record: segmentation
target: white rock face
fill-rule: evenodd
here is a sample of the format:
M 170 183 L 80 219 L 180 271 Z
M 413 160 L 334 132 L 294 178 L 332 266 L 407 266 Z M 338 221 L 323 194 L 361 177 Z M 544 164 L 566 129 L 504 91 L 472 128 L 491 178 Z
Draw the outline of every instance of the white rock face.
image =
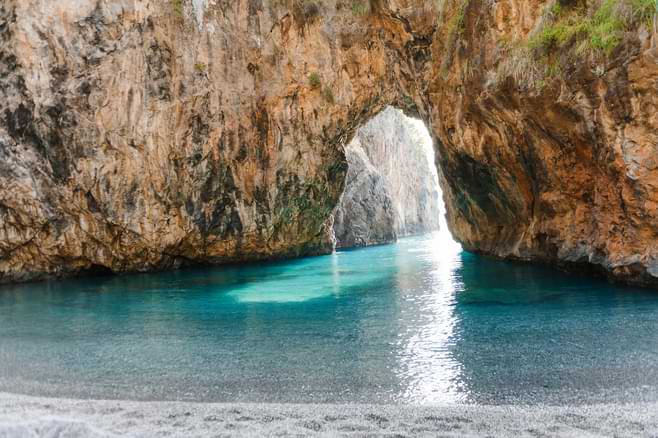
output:
M 207 0 L 192 0 L 192 4 L 194 11 L 194 16 L 197 23 L 198 28 L 201 30 L 203 26 L 203 20 L 205 12 L 207 5 Z
M 337 247 L 365 246 L 395 241 L 397 237 L 423 233 L 439 229 L 439 185 L 433 160 L 431 140 L 420 123 L 405 116 L 401 111 L 389 107 L 361 128 L 346 149 L 346 156 L 349 165 L 345 189 L 334 215 L 334 229 Z

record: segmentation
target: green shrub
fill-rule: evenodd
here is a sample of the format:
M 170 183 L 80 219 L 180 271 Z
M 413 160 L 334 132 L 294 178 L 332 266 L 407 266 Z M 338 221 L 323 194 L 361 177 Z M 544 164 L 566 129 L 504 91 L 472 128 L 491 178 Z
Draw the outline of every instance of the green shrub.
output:
M 564 22 L 560 22 L 546 26 L 537 34 L 530 39 L 529 44 L 531 48 L 539 48 L 550 49 L 555 47 L 559 47 L 572 40 L 573 37 L 579 34 L 587 31 L 588 22 L 580 19 L 570 20 Z
M 330 104 L 334 104 L 335 102 L 335 98 L 332 90 L 327 86 L 325 86 L 322 91 L 323 98 Z
M 204 72 L 206 69 L 206 64 L 202 63 L 196 63 L 194 66 L 195 70 L 200 73 Z
M 593 48 L 609 53 L 621 43 L 626 25 L 617 15 L 615 9 L 615 0 L 605 0 L 599 10 L 595 13 L 594 17 L 585 24 L 584 30 L 589 38 L 589 42 Z
M 361 16 L 366 15 L 369 11 L 369 7 L 363 2 L 359 0 L 354 0 L 352 3 L 352 14 L 355 16 Z
M 498 84 L 506 78 L 511 77 L 522 87 L 540 89 L 544 87 L 550 79 L 562 75 L 564 62 L 579 62 L 586 57 L 596 60 L 600 55 L 607 56 L 622 43 L 627 33 L 634 30 L 640 25 L 653 26 L 653 20 L 658 12 L 658 3 L 654 0 L 601 0 L 587 10 L 580 6 L 566 6 L 555 0 L 545 10 L 539 25 L 527 40 L 502 43 L 499 48 L 504 53 L 495 73 L 491 78 L 491 84 Z M 599 76 L 604 75 L 605 69 L 601 64 L 593 66 L 593 71 Z
M 314 72 L 309 75 L 308 82 L 309 80 L 309 85 L 313 88 L 317 88 L 321 86 L 321 80 L 319 74 L 316 72 Z
M 559 75 L 562 72 L 560 64 L 556 61 L 549 63 L 546 67 L 546 76 L 550 78 L 550 77 L 554 77 Z
M 183 13 L 183 0 L 171 0 L 172 7 L 174 12 L 177 16 L 182 17 Z
M 576 47 L 580 54 L 592 50 L 610 53 L 623 41 L 624 33 L 640 22 L 649 23 L 657 9 L 656 0 L 603 0 L 599 6 L 589 14 L 582 9 L 570 8 L 563 8 L 557 3 L 551 6 L 547 14 L 547 23 L 534 35 L 529 39 L 529 47 L 547 50 L 564 47 L 568 44 L 577 43 Z

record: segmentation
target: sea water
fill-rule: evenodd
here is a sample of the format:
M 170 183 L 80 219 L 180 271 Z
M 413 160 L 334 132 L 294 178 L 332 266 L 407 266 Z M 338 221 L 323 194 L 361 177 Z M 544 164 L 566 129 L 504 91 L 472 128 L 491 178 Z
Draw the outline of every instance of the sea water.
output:
M 433 404 L 477 403 L 482 404 L 583 404 L 658 400 L 658 292 L 617 286 L 598 279 L 565 274 L 550 268 L 495 261 L 464 252 L 441 234 L 402 239 L 396 244 L 340 252 L 330 255 L 272 263 L 208 268 L 164 273 L 100 277 L 0 287 L 0 391 L 63 397 L 114 399 L 243 402 L 390 403 Z

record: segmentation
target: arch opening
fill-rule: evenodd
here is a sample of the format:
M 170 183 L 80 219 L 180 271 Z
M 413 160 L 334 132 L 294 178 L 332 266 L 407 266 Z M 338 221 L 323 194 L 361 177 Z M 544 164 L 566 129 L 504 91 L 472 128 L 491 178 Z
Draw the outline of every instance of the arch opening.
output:
M 444 244 L 460 248 L 459 243 L 455 242 L 448 228 L 442 190 L 440 186 L 431 135 L 422 121 L 405 115 L 401 110 L 389 106 L 358 129 L 353 139 L 345 148 L 348 169 L 344 190 L 333 213 L 333 234 L 336 248 L 351 248 L 396 242 L 398 238 L 431 233 Z

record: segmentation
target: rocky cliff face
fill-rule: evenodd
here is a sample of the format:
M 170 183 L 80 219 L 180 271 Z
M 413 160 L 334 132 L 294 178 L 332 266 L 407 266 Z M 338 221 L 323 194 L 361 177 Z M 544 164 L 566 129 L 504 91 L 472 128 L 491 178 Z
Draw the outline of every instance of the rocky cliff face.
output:
M 0 281 L 12 281 L 93 270 L 132 271 L 330 251 L 329 217 L 343 189 L 347 167 L 343 150 L 358 128 L 390 104 L 422 118 L 433 134 L 451 231 L 468 249 L 501 257 L 598 267 L 619 280 L 656 285 L 658 276 L 658 115 L 658 48 L 653 3 L 608 0 L 601 3 L 552 3 L 535 0 L 485 2 L 478 0 L 329 0 L 320 2 L 295 0 L 116 0 L 5 0 L 0 5 Z
M 425 138 L 412 121 L 400 111 L 390 107 L 383 111 L 358 130 L 354 138 L 345 149 L 348 166 L 345 188 L 334 213 L 334 229 L 337 247 L 351 247 L 393 242 L 397 237 L 439 230 L 439 189 L 433 162 L 429 158 L 425 150 L 431 147 L 431 140 Z
M 355 138 L 346 148 L 346 153 L 348 164 L 348 171 L 345 184 L 345 189 L 334 212 L 333 219 L 333 226 L 336 248 L 350 248 L 388 243 L 397 241 L 399 224 L 398 217 L 391 194 L 389 183 L 373 165 L 359 140 Z
M 457 42 L 447 37 L 433 47 L 439 52 L 454 54 L 450 57 L 443 56 L 443 66 L 428 94 L 443 101 L 431 117 L 437 141 L 450 227 L 466 249 L 507 258 L 538 261 L 604 271 L 615 279 L 642 284 L 656 284 L 658 273 L 656 161 L 658 149 L 658 92 L 658 53 L 654 2 L 642 2 L 606 1 L 581 4 L 534 2 L 500 3 L 495 7 L 469 1 L 460 11 L 461 25 Z

